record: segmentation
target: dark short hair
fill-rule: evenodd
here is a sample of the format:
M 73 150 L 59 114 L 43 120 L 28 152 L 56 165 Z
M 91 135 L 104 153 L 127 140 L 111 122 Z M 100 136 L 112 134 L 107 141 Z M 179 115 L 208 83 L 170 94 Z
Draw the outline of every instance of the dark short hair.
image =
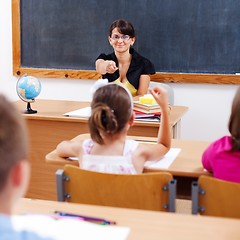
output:
M 115 83 L 111 83 L 107 85 L 96 90 L 94 94 L 93 99 L 91 105 L 92 112 L 88 122 L 91 138 L 96 142 L 103 145 L 103 140 L 100 134 L 108 135 L 112 135 L 121 132 L 124 128 L 130 119 L 132 115 L 132 103 L 129 95 L 127 91 L 122 87 Z
M 233 146 L 231 150 L 232 151 L 240 151 L 240 87 L 238 87 L 235 96 L 233 100 L 232 106 L 231 113 L 229 120 L 229 124 L 228 125 L 229 131 L 231 134 L 232 142 Z
M 135 31 L 133 26 L 132 23 L 126 20 L 122 19 L 117 19 L 119 20 L 115 20 L 111 25 L 109 29 L 109 36 L 111 37 L 113 29 L 117 28 L 120 33 L 125 35 L 129 35 L 131 38 L 136 37 Z
M 0 192 L 4 188 L 9 174 L 13 166 L 19 161 L 23 160 L 27 160 L 28 150 L 28 141 L 27 132 L 24 120 L 19 111 L 15 108 L 14 104 L 9 101 L 6 97 L 0 94 Z

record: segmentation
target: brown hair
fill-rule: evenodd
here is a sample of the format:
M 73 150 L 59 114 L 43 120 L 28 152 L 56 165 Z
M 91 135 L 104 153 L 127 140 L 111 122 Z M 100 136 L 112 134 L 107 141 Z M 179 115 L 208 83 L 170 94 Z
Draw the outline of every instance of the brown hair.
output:
M 120 20 L 115 20 L 111 25 L 109 29 L 109 36 L 111 37 L 113 29 L 116 28 L 117 28 L 120 33 L 125 35 L 129 35 L 132 38 L 136 37 L 135 31 L 133 26 L 129 21 L 122 19 L 118 19 Z
M 100 144 L 104 144 L 101 134 L 111 136 L 122 131 L 130 119 L 132 115 L 132 103 L 128 92 L 122 87 L 113 83 L 107 85 L 96 90 L 94 94 L 93 99 L 91 104 L 91 108 L 92 112 L 88 122 L 90 131 L 91 137 L 94 141 Z
M 27 159 L 28 149 L 28 142 L 26 128 L 25 123 L 21 115 L 12 103 L 7 100 L 7 98 L 0 94 L 0 192 L 4 188 L 9 174 L 13 166 L 19 161 Z
M 229 131 L 231 134 L 232 142 L 232 146 L 233 144 L 231 151 L 240 151 L 240 86 L 237 91 L 233 100 L 232 106 L 231 113 L 228 126 Z

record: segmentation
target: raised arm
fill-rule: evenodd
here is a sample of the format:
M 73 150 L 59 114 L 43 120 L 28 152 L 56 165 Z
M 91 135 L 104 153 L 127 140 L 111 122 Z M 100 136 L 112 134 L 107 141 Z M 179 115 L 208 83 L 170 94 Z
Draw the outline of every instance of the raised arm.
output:
M 171 136 L 170 132 L 169 115 L 168 97 L 168 93 L 167 92 L 164 88 L 157 86 L 152 89 L 149 90 L 161 108 L 161 122 L 158 134 L 158 143 L 160 143 L 166 147 L 169 150 L 171 146 Z
M 133 162 L 136 169 L 139 173 L 143 171 L 144 165 L 145 162 L 151 160 L 159 160 L 170 150 L 171 144 L 171 137 L 170 130 L 169 117 L 168 94 L 166 90 L 163 88 L 158 86 L 151 89 L 149 90 L 161 108 L 161 122 L 159 128 L 158 135 L 157 144 L 139 144 L 138 148 L 137 149 L 133 155 Z

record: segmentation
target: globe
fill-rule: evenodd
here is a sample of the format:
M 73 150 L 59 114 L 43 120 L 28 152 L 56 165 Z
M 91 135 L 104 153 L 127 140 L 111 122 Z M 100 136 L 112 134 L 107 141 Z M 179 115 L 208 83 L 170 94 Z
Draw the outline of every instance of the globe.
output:
M 24 75 L 18 79 L 16 87 L 16 90 L 19 97 L 22 101 L 27 102 L 27 108 L 24 113 L 30 114 L 35 113 L 37 113 L 37 110 L 32 110 L 30 102 L 31 103 L 35 101 L 35 98 L 37 98 L 41 91 L 41 83 L 36 77 L 25 75 Z

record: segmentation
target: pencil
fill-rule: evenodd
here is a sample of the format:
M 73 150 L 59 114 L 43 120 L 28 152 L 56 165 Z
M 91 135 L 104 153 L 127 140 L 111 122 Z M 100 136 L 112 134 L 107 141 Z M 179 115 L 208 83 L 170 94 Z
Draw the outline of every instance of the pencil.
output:
M 60 216 L 71 217 L 76 217 L 82 219 L 82 220 L 91 222 L 98 223 L 104 225 L 112 225 L 117 223 L 114 221 L 110 221 L 105 219 L 92 217 L 88 216 L 79 215 L 75 214 L 67 213 L 59 211 L 55 211 L 54 213 Z

